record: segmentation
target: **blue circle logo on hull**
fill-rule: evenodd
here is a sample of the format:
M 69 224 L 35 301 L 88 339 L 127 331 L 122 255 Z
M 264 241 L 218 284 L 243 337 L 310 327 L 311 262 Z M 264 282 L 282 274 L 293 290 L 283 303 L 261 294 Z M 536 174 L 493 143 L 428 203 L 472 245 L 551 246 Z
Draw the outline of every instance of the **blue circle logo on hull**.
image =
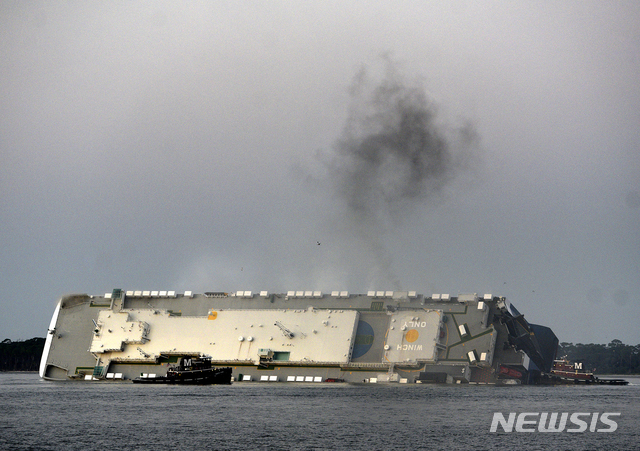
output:
M 374 331 L 371 325 L 364 321 L 359 321 L 356 333 L 355 341 L 352 353 L 352 358 L 356 358 L 360 357 L 364 355 L 369 351 L 372 346 L 374 338 Z

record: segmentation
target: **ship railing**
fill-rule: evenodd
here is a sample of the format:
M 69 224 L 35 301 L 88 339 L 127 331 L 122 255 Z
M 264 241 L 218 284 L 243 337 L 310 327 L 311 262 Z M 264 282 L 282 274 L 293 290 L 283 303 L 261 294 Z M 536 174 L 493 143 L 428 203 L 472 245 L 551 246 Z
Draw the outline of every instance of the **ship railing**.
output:
M 382 368 L 386 369 L 390 367 L 391 363 L 362 363 L 350 362 L 352 363 L 341 364 L 342 369 L 343 368 L 371 368 L 373 369 L 378 368 Z
M 301 361 L 297 360 L 293 361 L 282 361 L 274 360 L 272 361 L 264 362 L 271 366 L 286 367 L 302 367 L 306 366 L 321 367 L 341 367 L 349 364 L 342 361 L 319 361 L 305 360 Z M 211 361 L 212 365 L 220 366 L 221 365 L 231 366 L 236 365 L 259 365 L 260 361 L 250 360 L 216 360 L 212 359 Z
M 113 357 L 109 359 L 113 363 L 125 363 L 148 364 L 150 365 L 157 364 L 157 360 L 153 355 L 148 358 L 141 358 L 119 357 Z
M 347 364 L 342 361 L 320 361 L 306 360 L 298 361 L 300 360 L 292 361 L 278 361 L 276 360 L 269 362 L 271 365 L 278 366 L 316 366 L 337 367 Z
M 211 364 L 214 365 L 255 365 L 259 364 L 256 361 L 248 359 L 242 360 L 217 360 L 211 359 Z

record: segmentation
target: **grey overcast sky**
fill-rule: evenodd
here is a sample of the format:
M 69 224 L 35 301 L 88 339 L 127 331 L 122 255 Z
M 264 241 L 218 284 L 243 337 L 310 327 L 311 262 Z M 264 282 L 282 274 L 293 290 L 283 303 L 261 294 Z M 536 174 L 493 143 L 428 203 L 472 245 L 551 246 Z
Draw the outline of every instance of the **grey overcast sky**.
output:
M 308 2 L 192 1 L 20 2 L 0 1 L 0 337 L 15 340 L 45 335 L 57 298 L 66 293 L 102 294 L 118 287 L 128 290 L 258 291 L 317 290 L 416 290 L 420 293 L 490 293 L 508 297 L 530 321 L 552 327 L 560 341 L 607 343 L 614 339 L 640 344 L 640 3 L 635 1 L 466 2 L 414 1 Z

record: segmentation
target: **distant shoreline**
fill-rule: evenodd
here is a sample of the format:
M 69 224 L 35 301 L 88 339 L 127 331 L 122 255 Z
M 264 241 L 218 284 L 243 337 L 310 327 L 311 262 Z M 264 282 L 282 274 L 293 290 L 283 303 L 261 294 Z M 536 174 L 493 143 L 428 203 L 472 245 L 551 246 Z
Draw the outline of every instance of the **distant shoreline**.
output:
M 40 373 L 36 370 L 0 370 L 0 373 L 33 373 L 37 374 Z

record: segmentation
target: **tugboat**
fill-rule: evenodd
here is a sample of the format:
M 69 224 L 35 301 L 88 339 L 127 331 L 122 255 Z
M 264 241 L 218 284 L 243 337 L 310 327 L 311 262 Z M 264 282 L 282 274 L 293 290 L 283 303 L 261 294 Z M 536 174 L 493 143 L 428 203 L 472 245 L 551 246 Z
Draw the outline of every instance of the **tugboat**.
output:
M 211 359 L 207 357 L 193 358 L 195 357 L 183 357 L 177 366 L 169 367 L 165 376 L 142 375 L 132 380 L 134 383 L 153 384 L 198 384 L 202 385 L 213 384 L 231 384 L 232 368 L 228 367 L 222 368 L 215 368 L 211 366 Z
M 592 372 L 583 371 L 582 363 L 571 363 L 565 356 L 562 359 L 554 360 L 553 368 L 547 378 L 547 383 L 558 384 L 591 384 L 614 385 L 628 385 L 628 381 L 621 379 L 604 379 L 596 377 Z

